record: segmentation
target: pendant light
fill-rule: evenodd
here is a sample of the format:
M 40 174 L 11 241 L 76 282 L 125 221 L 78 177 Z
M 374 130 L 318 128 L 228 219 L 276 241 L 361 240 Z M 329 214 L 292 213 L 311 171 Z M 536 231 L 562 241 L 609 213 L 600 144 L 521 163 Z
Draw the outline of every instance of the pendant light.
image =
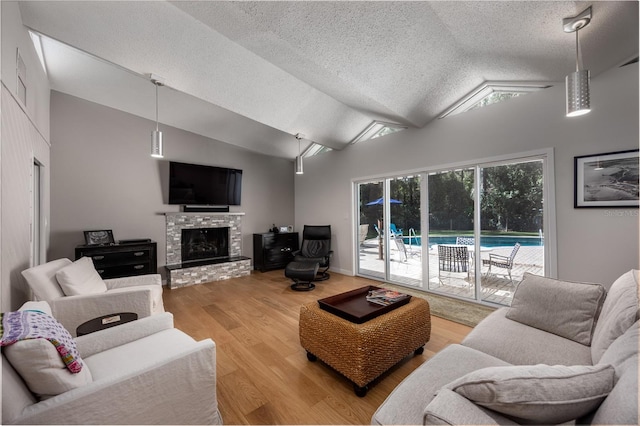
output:
M 591 6 L 577 16 L 563 19 L 563 28 L 566 33 L 576 32 L 576 71 L 566 76 L 566 117 L 576 117 L 590 112 L 590 70 L 580 69 L 581 58 L 580 53 L 578 31 L 589 24 L 591 19 Z
M 164 86 L 164 82 L 158 77 L 152 74 L 151 77 L 151 81 L 155 86 L 156 104 L 156 129 L 152 131 L 151 140 L 151 156 L 155 158 L 163 158 L 163 136 L 161 131 L 159 131 L 158 124 L 159 126 L 158 117 L 158 86 Z
M 305 136 L 299 133 L 295 135 L 295 136 L 298 141 L 298 156 L 296 157 L 295 166 L 295 173 L 298 174 L 303 174 L 303 162 L 301 152 L 301 142 L 300 142 L 304 137 Z

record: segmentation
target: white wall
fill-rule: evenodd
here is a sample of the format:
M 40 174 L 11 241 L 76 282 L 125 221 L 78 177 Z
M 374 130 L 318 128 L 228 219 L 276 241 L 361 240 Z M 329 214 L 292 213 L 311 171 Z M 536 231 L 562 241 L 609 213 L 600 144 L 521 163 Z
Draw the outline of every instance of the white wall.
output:
M 0 250 L 1 309 L 7 310 L 15 309 L 28 299 L 28 290 L 20 272 L 30 266 L 31 256 L 30 228 L 32 216 L 32 172 L 35 159 L 42 165 L 42 205 L 42 244 L 45 251 L 48 237 L 49 203 L 49 83 L 39 62 L 28 33 L 22 24 L 19 8 L 15 2 L 1 2 L 1 71 L 2 89 L 1 97 L 0 166 Z M 27 97 L 26 106 L 17 101 L 16 52 L 18 47 L 27 69 Z
M 158 243 L 158 265 L 161 273 L 166 259 L 165 212 L 178 212 L 180 207 L 165 204 L 167 178 L 169 160 L 243 169 L 242 206 L 231 206 L 231 212 L 246 212 L 243 221 L 243 255 L 253 257 L 252 233 L 266 232 L 273 224 L 288 225 L 294 222 L 293 197 L 293 165 L 291 161 L 254 153 L 237 147 L 168 126 L 160 126 L 164 139 L 164 160 L 150 158 L 151 131 L 155 129 L 154 122 L 52 90 L 51 99 L 52 176 L 51 235 L 50 258 L 67 257 L 73 259 L 75 246 L 84 243 L 83 230 L 112 229 L 116 240 L 136 238 L 150 238 Z
M 565 118 L 564 84 L 505 102 L 432 122 L 422 129 L 408 130 L 354 145 L 340 152 L 333 151 L 306 160 L 304 175 L 295 177 L 296 229 L 301 230 L 304 224 L 331 224 L 334 236 L 333 245 L 334 250 L 333 269 L 350 274 L 354 273 L 353 242 L 352 181 L 361 178 L 480 159 L 553 147 L 555 160 L 557 237 L 558 241 L 558 276 L 563 279 L 602 282 L 610 282 L 631 268 L 638 268 L 638 209 L 573 209 L 573 157 L 638 148 L 638 65 L 634 64 L 607 72 L 592 80 L 592 111 L 583 117 Z
M 28 117 L 41 134 L 48 140 L 49 132 L 49 82 L 40 63 L 27 30 L 22 23 L 18 2 L 8 1 L 1 1 L 2 22 L 1 31 L 1 51 L 2 58 L 0 69 L 0 77 L 3 83 L 14 96 L 16 96 L 17 86 L 16 61 L 18 48 L 27 69 L 27 104 L 26 109 Z

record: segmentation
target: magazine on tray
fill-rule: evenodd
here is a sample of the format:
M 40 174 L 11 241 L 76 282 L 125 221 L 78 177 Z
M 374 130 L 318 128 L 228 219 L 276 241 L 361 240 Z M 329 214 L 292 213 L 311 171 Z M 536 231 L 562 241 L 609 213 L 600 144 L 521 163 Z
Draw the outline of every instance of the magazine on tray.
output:
M 371 290 L 369 291 L 366 297 L 367 301 L 381 305 L 386 306 L 403 299 L 407 297 L 407 294 L 401 293 L 397 291 L 388 289 L 381 288 L 383 289 Z

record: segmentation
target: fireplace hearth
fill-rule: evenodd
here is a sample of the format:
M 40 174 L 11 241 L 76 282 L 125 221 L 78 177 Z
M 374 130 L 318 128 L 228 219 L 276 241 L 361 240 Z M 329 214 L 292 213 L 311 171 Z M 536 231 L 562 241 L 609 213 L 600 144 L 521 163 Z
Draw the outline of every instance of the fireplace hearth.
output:
M 208 259 L 220 259 L 229 257 L 229 227 L 219 227 L 217 228 L 196 228 L 182 229 L 181 244 L 181 252 L 182 262 L 198 261 Z

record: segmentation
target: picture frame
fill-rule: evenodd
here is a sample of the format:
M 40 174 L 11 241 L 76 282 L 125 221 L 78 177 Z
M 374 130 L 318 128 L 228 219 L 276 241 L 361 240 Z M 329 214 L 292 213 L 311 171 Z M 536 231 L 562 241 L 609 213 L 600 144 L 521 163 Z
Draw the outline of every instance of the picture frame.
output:
M 640 186 L 639 177 L 639 149 L 581 156 L 574 157 L 574 208 L 636 208 L 640 206 L 639 190 Z
M 289 232 L 289 231 L 287 226 L 280 226 L 279 228 L 279 232 L 281 233 L 285 233 Z
M 112 230 L 92 230 L 90 231 L 84 231 L 85 243 L 87 245 L 110 245 L 115 243 Z

